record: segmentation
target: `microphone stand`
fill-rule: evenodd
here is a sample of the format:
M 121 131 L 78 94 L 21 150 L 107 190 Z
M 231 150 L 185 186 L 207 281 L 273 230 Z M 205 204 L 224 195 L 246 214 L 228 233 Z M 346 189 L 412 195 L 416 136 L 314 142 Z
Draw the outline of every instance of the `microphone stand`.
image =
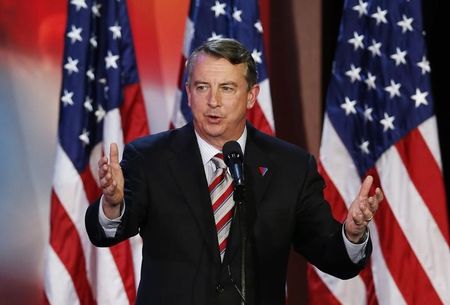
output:
M 235 185 L 234 190 L 233 197 L 236 206 L 235 215 L 238 219 L 241 238 L 241 292 L 240 290 L 241 298 L 241 305 L 246 305 L 246 252 L 247 236 L 245 212 L 245 187 L 242 185 Z

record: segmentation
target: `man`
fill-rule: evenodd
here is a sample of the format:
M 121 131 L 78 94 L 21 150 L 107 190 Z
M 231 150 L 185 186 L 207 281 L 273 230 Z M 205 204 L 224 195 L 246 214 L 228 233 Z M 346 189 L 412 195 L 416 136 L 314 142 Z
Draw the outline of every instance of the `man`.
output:
M 232 218 L 233 204 L 232 195 L 214 194 L 223 186 L 228 188 L 229 178 L 221 163 L 215 158 L 227 141 L 234 140 L 240 144 L 244 154 L 246 219 L 248 240 L 246 250 L 246 304 L 284 304 L 287 261 L 292 246 L 321 270 L 341 278 L 352 278 L 362 269 L 372 249 L 367 227 L 384 195 L 378 187 L 373 196 L 369 196 L 373 178 L 367 177 L 350 208 L 344 225 L 333 219 L 329 207 L 323 196 L 324 183 L 317 171 L 315 160 L 310 154 L 292 145 L 261 133 L 246 122 L 246 112 L 254 105 L 259 92 L 255 64 L 249 52 L 237 41 L 230 39 L 220 39 L 207 42 L 193 52 L 188 60 L 188 77 L 186 88 L 194 121 L 182 128 L 139 139 L 125 147 L 122 162 L 118 164 L 118 150 L 115 144 L 111 145 L 110 158 L 104 157 L 99 161 L 99 176 L 103 194 L 102 199 L 87 210 L 86 225 L 90 240 L 97 246 L 110 246 L 139 233 L 143 239 L 143 257 L 137 304 L 195 304 L 202 305 L 221 304 L 234 305 L 241 304 L 241 252 L 240 233 Z

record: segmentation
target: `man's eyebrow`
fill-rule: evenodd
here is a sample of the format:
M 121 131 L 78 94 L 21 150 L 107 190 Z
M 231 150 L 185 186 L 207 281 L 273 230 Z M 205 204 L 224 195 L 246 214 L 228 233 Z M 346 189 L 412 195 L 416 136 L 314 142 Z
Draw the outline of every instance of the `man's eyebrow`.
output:
M 221 83 L 218 85 L 223 86 L 227 86 L 231 85 L 232 86 L 237 87 L 237 83 L 233 81 L 229 81 Z

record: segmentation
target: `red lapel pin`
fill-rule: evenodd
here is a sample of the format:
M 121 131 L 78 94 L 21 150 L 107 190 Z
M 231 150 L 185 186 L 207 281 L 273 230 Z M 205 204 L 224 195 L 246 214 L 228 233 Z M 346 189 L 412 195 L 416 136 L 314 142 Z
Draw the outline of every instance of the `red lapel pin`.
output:
M 261 175 L 263 176 L 267 173 L 268 169 L 269 168 L 260 166 L 259 168 L 258 166 L 258 169 Z

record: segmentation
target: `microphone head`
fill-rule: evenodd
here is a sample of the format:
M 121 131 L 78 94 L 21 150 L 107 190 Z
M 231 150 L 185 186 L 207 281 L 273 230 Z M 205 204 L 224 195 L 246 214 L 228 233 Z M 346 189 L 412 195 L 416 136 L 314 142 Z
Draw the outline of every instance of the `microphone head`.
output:
M 242 150 L 238 142 L 236 141 L 227 141 L 223 146 L 222 151 L 224 156 L 224 160 L 228 167 L 229 166 L 231 165 L 229 164 L 232 159 L 238 159 L 241 163 L 243 160 L 243 155 Z

